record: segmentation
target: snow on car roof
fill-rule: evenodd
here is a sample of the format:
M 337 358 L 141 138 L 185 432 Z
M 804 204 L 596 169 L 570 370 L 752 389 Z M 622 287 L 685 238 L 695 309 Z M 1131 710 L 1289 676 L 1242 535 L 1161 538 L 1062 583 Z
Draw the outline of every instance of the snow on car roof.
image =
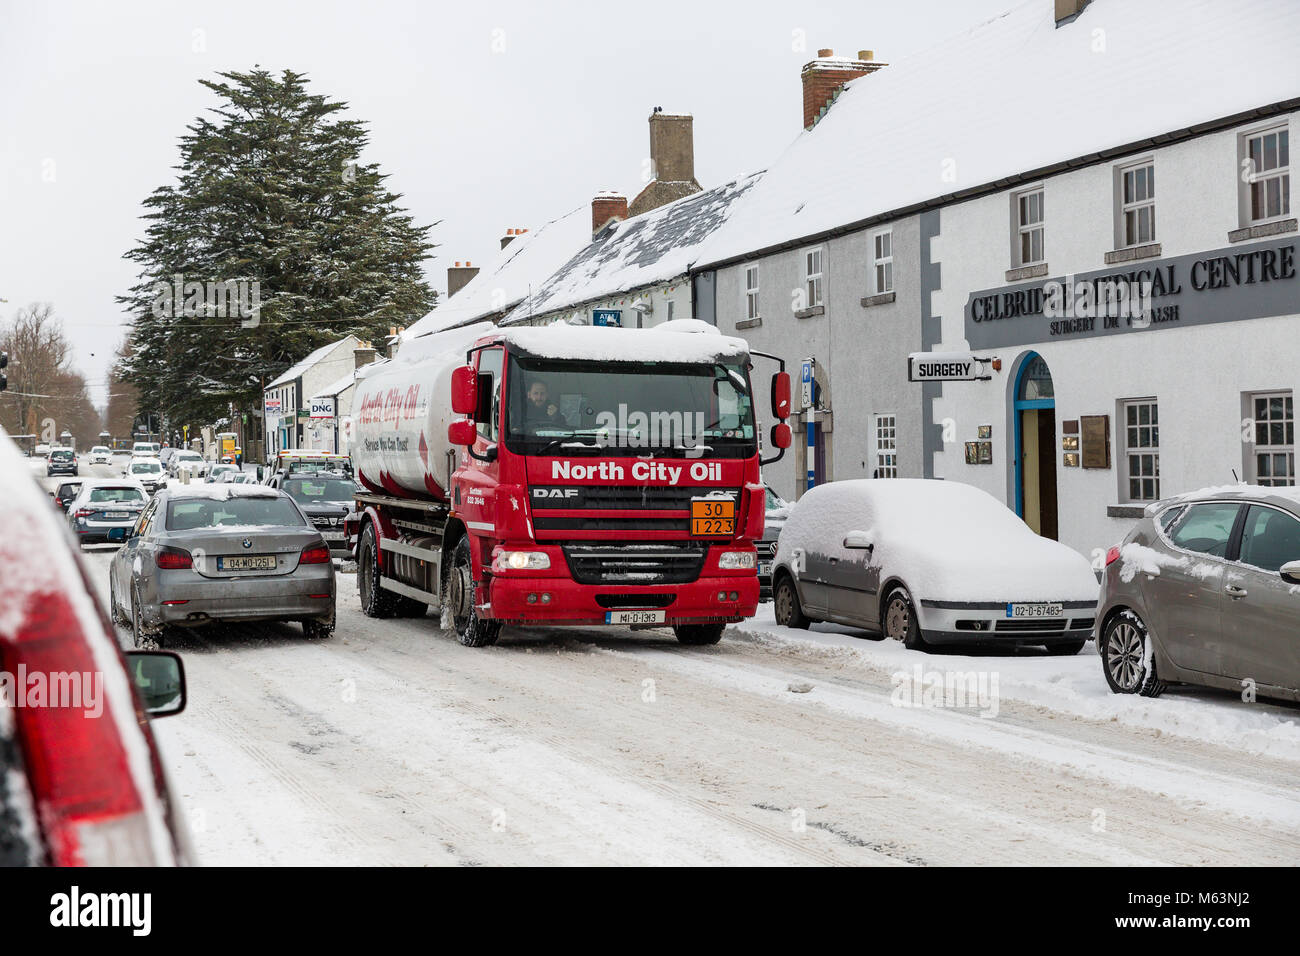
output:
M 1215 498 L 1233 498 L 1266 500 L 1271 499 L 1281 500 L 1294 505 L 1300 505 L 1300 486 L 1265 486 L 1243 483 L 1209 486 L 1163 498 L 1146 506 L 1143 513 L 1149 516 L 1180 502 L 1193 501 Z
M 1039 536 L 998 499 L 973 485 L 938 479 L 856 479 L 829 482 L 809 490 L 792 508 L 779 539 L 776 563 L 788 565 L 794 547 L 838 557 L 853 556 L 841 543 L 850 530 L 865 532 L 875 546 L 874 558 L 891 574 L 899 574 L 914 598 L 970 601 L 1097 600 L 1098 584 L 1087 558 L 1058 542 Z
M 273 487 L 261 485 L 248 485 L 232 483 L 197 483 L 169 487 L 167 493 L 171 500 L 186 498 L 204 498 L 224 501 L 233 498 L 275 498 L 281 496 L 281 492 Z

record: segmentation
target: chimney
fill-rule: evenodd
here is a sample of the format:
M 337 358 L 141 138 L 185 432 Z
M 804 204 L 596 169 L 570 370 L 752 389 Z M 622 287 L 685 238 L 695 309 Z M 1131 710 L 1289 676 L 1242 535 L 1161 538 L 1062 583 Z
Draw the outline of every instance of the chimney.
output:
M 378 356 L 378 351 L 367 342 L 362 342 L 354 350 L 354 368 L 358 369 L 365 365 L 375 361 Z
M 508 245 L 516 238 L 528 230 L 511 228 L 506 230 L 506 235 L 501 238 L 500 243 L 500 248 L 503 249 Z
M 454 266 L 447 269 L 447 277 L 448 299 L 452 296 L 476 276 L 479 270 L 468 261 L 464 262 L 463 267 L 461 262 L 457 261 Z
M 1054 0 L 1054 12 L 1055 24 L 1058 28 L 1076 19 L 1087 5 L 1090 0 Z
M 661 182 L 694 182 L 693 135 L 693 116 L 666 114 L 656 109 L 649 118 L 650 138 L 650 153 L 654 178 Z
M 873 50 L 860 50 L 856 59 L 845 57 L 835 57 L 833 49 L 820 49 L 816 59 L 804 65 L 801 72 L 803 95 L 803 129 L 810 129 L 831 105 L 835 96 L 848 81 L 874 72 L 888 64 L 874 60 Z
M 622 221 L 628 217 L 628 202 L 626 197 L 614 191 L 605 190 L 597 193 L 592 202 L 592 231 L 593 235 L 598 232 L 612 220 Z

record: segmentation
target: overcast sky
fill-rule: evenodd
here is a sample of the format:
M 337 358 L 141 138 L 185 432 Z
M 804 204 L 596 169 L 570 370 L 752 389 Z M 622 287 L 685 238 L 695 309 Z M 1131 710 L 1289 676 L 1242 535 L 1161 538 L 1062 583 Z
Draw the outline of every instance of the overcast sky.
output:
M 121 256 L 141 238 L 140 203 L 155 187 L 173 180 L 178 136 L 214 99 L 196 81 L 222 70 L 291 69 L 309 74 L 312 91 L 347 102 L 372 133 L 365 161 L 378 163 L 419 224 L 440 221 L 430 236 L 440 246 L 424 268 L 433 287 L 445 291 L 445 268 L 455 260 L 488 261 L 508 227 L 537 227 L 611 187 L 635 195 L 648 157 L 648 116 L 654 106 L 695 115 L 696 178 L 706 188 L 769 164 L 801 129 L 800 67 L 823 46 L 847 56 L 867 48 L 888 63 L 1017 5 L 1020 0 L 853 0 L 636 2 L 336 2 L 85 2 L 0 0 L 0 300 L 4 320 L 29 301 L 52 301 L 63 320 L 97 404 L 104 400 L 107 365 L 123 332 L 123 313 L 113 299 L 133 282 L 133 265 Z M 889 130 L 881 130 L 880 148 L 889 149 Z

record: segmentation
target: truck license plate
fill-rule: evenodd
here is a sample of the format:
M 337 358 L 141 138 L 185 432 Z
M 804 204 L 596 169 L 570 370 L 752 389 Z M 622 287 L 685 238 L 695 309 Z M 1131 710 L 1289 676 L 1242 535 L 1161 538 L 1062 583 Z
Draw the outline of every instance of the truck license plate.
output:
M 263 556 L 246 556 L 218 557 L 217 562 L 218 570 L 273 570 L 276 566 L 276 559 L 272 554 Z
M 1007 605 L 1007 617 L 1015 619 L 1035 619 L 1058 618 L 1063 616 L 1064 611 L 1062 603 L 1012 603 Z
M 605 619 L 607 624 L 623 625 L 646 624 L 663 624 L 666 619 L 666 611 L 661 609 L 651 610 L 614 610 L 606 612 Z
M 706 499 L 691 500 L 691 535 L 695 537 L 716 536 L 733 536 L 735 527 L 735 501 L 731 499 Z

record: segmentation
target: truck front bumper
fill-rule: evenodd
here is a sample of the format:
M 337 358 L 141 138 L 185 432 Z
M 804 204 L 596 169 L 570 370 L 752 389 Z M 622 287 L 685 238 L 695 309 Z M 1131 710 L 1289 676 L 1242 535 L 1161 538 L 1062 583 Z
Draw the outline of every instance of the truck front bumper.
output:
M 489 605 L 484 612 L 484 617 L 510 624 L 587 625 L 604 624 L 609 611 L 635 609 L 662 609 L 665 619 L 659 626 L 704 623 L 735 623 L 753 616 L 758 607 L 759 583 L 756 574 L 706 576 L 685 584 L 663 585 L 580 585 L 566 578 L 493 575 L 488 588 Z

